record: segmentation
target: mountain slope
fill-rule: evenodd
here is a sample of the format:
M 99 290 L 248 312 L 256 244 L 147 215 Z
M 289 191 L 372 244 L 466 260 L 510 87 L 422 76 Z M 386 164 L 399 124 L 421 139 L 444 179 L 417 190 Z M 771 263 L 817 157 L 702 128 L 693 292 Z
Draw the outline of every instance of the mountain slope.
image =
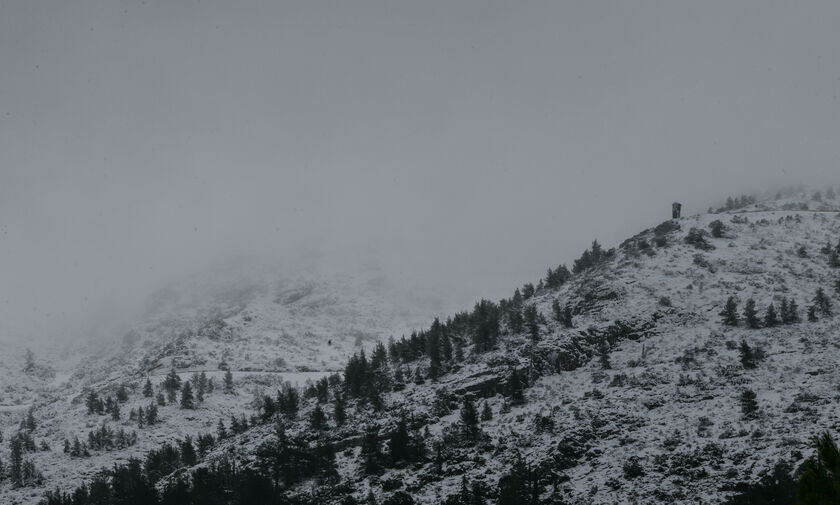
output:
M 352 273 L 308 270 L 290 274 L 259 268 L 254 272 L 212 272 L 209 279 L 190 277 L 169 285 L 150 297 L 145 316 L 121 338 L 35 352 L 35 371 L 24 372 L 24 348 L 3 342 L 2 366 L 5 373 L 0 391 L 0 438 L 5 446 L 0 461 L 8 471 L 10 459 L 8 448 L 20 422 L 31 408 L 38 425 L 31 434 L 39 450 L 25 454 L 43 476 L 41 482 L 13 490 L 10 479 L 0 478 L 0 503 L 35 503 L 47 488 L 65 487 L 96 474 L 100 468 L 122 462 L 182 437 L 215 430 L 218 420 L 251 415 L 254 401 L 263 392 L 289 383 L 301 386 L 339 371 L 350 354 L 392 335 L 400 335 L 422 325 L 446 306 L 446 302 L 426 292 L 395 284 L 379 271 Z M 208 393 L 195 410 L 179 409 L 177 393 L 174 403 L 164 398 L 165 405 L 158 405 L 158 424 L 141 426 L 129 414 L 158 403 L 155 397 L 171 369 L 185 382 L 200 372 L 215 383 L 215 393 Z M 76 437 L 89 446 L 88 434 L 104 427 L 138 435 L 135 445 L 90 451 L 89 457 L 74 457 L 63 452 L 64 441 L 73 442 Z M 123 385 L 129 396 L 120 406 L 120 419 L 115 421 L 109 413 L 90 414 L 86 404 L 89 393 L 95 393 L 100 400 L 115 398 Z M 233 394 L 223 394 L 224 375 L 229 369 L 236 385 Z M 145 398 L 142 391 L 147 378 L 154 388 L 154 396 Z M 50 449 L 39 448 L 44 442 Z
M 189 471 L 230 461 L 274 475 L 268 459 L 281 441 L 294 440 L 305 454 L 327 445 L 335 451 L 335 474 L 316 469 L 274 484 L 300 503 L 351 503 L 372 496 L 381 502 L 464 503 L 466 493 L 474 503 L 504 501 L 510 493 L 534 492 L 543 503 L 722 503 L 738 482 L 753 482 L 781 461 L 795 466 L 809 454 L 809 439 L 819 432 L 840 430 L 840 325 L 837 317 L 815 309 L 813 321 L 807 315 L 820 288 L 837 309 L 839 268 L 831 265 L 840 241 L 840 202 L 829 195 L 814 201 L 810 193 L 791 192 L 713 213 L 672 220 L 638 234 L 608 252 L 593 247 L 570 278 L 527 287 L 499 305 L 488 302 L 390 346 L 387 359 L 369 347 L 361 367 L 358 355 L 323 391 L 303 386 L 299 410 L 284 409 L 287 391 L 278 377 L 316 365 L 328 373 L 342 357 L 317 361 L 324 348 L 308 348 L 306 343 L 272 375 L 273 355 L 266 354 L 263 339 L 276 337 L 285 301 L 292 305 L 311 295 L 307 287 L 249 297 L 248 308 L 223 314 L 219 322 L 188 331 L 184 345 L 171 345 L 181 337 L 149 330 L 138 338 L 133 351 L 113 357 L 124 362 L 88 382 L 106 392 L 109 379 L 128 382 L 132 390 L 124 410 L 149 403 L 138 392 L 147 376 L 158 391 L 162 380 L 153 364 L 186 365 L 184 375 L 220 358 L 234 364 L 237 395 L 211 394 L 195 411 L 168 405 L 161 410 L 165 428 L 140 429 L 142 442 L 106 461 L 120 461 L 178 437 L 215 431 L 218 420 L 242 413 L 254 416 L 248 428 L 215 443 L 200 460 L 158 482 L 160 491 L 184 478 Z M 93 474 L 90 462 L 60 454 L 58 447 L 31 456 L 39 467 L 50 468 L 49 484 L 66 486 Z M 762 322 L 768 305 L 795 300 L 799 322 L 748 328 L 742 309 L 753 298 Z M 86 415 L 80 398 L 70 401 L 71 416 L 93 428 L 105 418 Z M 738 326 L 725 325 L 720 314 L 730 296 L 738 303 Z M 66 424 L 57 421 L 34 430 L 35 437 L 57 439 Z M 3 488 L 7 499 L 28 503 L 37 494 Z M 400 438 L 409 440 L 410 456 L 394 456 Z M 473 425 L 469 405 L 491 414 Z M 339 422 L 334 404 L 344 404 L 345 422 Z M 226 344 L 251 350 L 224 355 Z M 320 429 L 318 409 L 323 410 L 327 429 Z M 66 409 L 58 400 L 43 411 Z M 84 461 L 84 473 L 67 468 Z M 130 380 L 118 376 L 131 369 Z
M 430 412 L 435 390 L 459 392 L 469 389 L 486 398 L 495 416 L 481 425 L 490 438 L 479 462 L 471 461 L 472 452 L 451 455 L 458 462 L 440 483 L 424 486 L 414 471 L 399 472 L 422 503 L 436 503 L 459 490 L 462 474 L 493 489 L 519 456 L 547 474 L 543 495 L 550 495 L 555 482 L 561 499 L 573 503 L 720 503 L 732 483 L 755 480 L 782 459 L 798 463 L 807 454 L 810 438 L 823 430 L 839 431 L 840 329 L 835 319 L 821 316 L 820 321 L 757 329 L 723 326 L 718 315 L 728 297 L 755 298 L 762 312 L 771 301 L 778 308 L 782 298 L 794 298 L 801 308 L 811 303 L 820 286 L 838 303 L 834 287 L 839 273 L 819 251 L 830 238 L 835 245 L 840 237 L 838 213 L 768 211 L 745 214 L 704 215 L 679 220 L 680 229 L 663 234 L 668 245 L 638 248 L 642 239 L 654 244 L 657 233 L 650 229 L 617 251 L 615 258 L 578 276 L 557 291 L 540 293 L 524 303 L 536 305 L 547 321 L 536 344 L 526 335 L 503 336 L 500 349 L 472 358 L 438 385 L 409 388 L 391 397 L 391 410 L 408 409 L 420 417 Z M 523 405 L 506 410 L 503 384 L 510 367 L 519 367 L 532 377 Z M 715 249 L 703 250 L 684 242 L 692 227 L 706 230 L 714 220 L 722 220 L 728 229 L 723 239 L 704 239 Z M 567 329 L 550 320 L 552 299 L 575 307 L 574 329 Z M 742 339 L 766 355 L 755 369 L 744 369 L 737 349 Z M 759 411 L 754 418 L 745 418 L 740 397 L 746 389 L 755 392 Z M 432 433 L 442 433 L 458 416 L 441 417 L 429 426 Z M 609 370 L 598 356 L 601 341 L 607 341 Z M 803 245 L 808 256 L 800 257 Z

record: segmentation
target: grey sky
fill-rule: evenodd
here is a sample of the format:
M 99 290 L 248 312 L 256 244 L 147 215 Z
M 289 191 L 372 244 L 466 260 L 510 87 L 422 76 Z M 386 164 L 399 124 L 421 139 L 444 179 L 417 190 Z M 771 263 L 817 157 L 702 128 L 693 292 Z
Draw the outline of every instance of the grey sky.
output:
M 569 262 L 595 237 L 611 243 L 668 217 L 671 200 L 679 199 L 694 213 L 728 194 L 796 182 L 824 183 L 837 175 L 840 155 L 840 5 L 836 2 L 726 2 L 264 1 L 0 1 L 0 332 L 38 332 L 100 313 L 104 303 L 129 303 L 172 275 L 233 255 L 285 257 L 312 250 L 371 255 L 465 301 L 482 296 L 498 297 L 560 262 Z

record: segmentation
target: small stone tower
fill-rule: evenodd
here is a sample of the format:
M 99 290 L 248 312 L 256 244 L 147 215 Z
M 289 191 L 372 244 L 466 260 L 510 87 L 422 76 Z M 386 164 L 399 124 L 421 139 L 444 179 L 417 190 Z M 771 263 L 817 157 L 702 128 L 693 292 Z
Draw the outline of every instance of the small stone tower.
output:
M 672 218 L 675 219 L 679 219 L 681 216 L 681 207 L 682 207 L 681 203 L 675 202 L 672 205 Z

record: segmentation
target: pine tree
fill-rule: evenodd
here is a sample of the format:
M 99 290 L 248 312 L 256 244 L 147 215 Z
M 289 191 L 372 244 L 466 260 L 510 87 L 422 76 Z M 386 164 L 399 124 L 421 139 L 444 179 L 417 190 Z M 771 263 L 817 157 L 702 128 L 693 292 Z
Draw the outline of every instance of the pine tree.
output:
M 371 361 L 371 368 L 377 368 L 382 367 L 387 365 L 387 352 L 384 346 L 380 341 L 375 346 L 372 354 Z M 435 320 L 440 325 L 439 321 Z
M 212 434 L 202 434 L 197 437 L 197 445 L 198 453 L 202 458 L 208 453 L 215 443 L 215 440 Z
M 517 405 L 524 403 L 524 394 L 523 385 L 519 374 L 515 368 L 513 368 L 507 382 L 507 390 L 512 404 Z
M 573 312 L 571 306 L 567 304 L 563 310 L 563 315 L 562 324 L 567 328 L 574 328 L 573 317 Z
M 34 462 L 28 459 L 23 461 L 21 468 L 21 473 L 22 481 L 24 486 L 34 486 L 38 485 L 43 481 L 43 477 L 40 472 L 36 468 Z
M 114 401 L 112 397 L 110 397 L 110 396 L 106 398 L 104 405 L 104 412 L 109 414 L 112 410 L 116 402 Z
M 334 407 L 334 411 L 333 415 L 335 422 L 337 426 L 342 426 L 346 420 L 345 405 L 345 401 L 343 395 L 337 394 L 335 398 Z
M 34 415 L 34 411 L 32 407 L 27 411 L 27 415 L 24 422 L 24 426 L 27 431 L 30 432 L 34 431 L 36 429 L 37 425 Z
M 511 299 L 511 304 L 512 306 L 517 308 L 521 308 L 523 300 L 523 297 L 521 292 L 519 288 L 516 288 L 513 295 Z
M 549 274 L 546 278 L 546 287 L 551 288 L 557 288 L 561 286 L 567 282 L 571 276 L 571 272 L 569 270 L 566 266 L 561 264 L 552 273 L 549 268 Z
M 395 364 L 399 362 L 400 356 L 398 346 L 392 334 L 388 339 L 387 347 L 389 359 L 392 364 Z
M 528 331 L 531 340 L 535 342 L 539 340 L 539 327 L 538 323 L 539 321 L 537 309 L 535 305 L 530 305 L 524 309 L 523 316 L 525 321 L 525 325 Z
M 289 419 L 295 419 L 299 408 L 299 397 L 297 389 L 286 383 L 281 390 L 277 391 L 277 402 L 278 410 L 284 414 Z
M 496 505 L 503 505 L 535 504 L 540 503 L 539 497 L 541 486 L 538 485 L 540 478 L 538 472 L 525 463 L 521 458 L 518 457 L 508 472 L 499 479 L 497 498 Z M 473 492 L 473 496 L 482 495 L 482 491 L 480 487 L 476 487 L 474 482 Z
M 452 361 L 453 357 L 453 348 L 451 340 L 449 336 L 448 332 L 444 331 L 442 335 L 440 340 L 441 346 L 441 356 L 444 361 L 448 363 Z
M 189 380 L 191 382 L 191 386 L 193 391 L 197 399 L 197 395 L 199 390 L 199 373 L 194 371 Z
M 836 250 L 832 250 L 829 256 L 829 266 L 832 268 L 840 268 L 840 255 Z
M 464 361 L 463 345 L 460 340 L 456 341 L 455 349 L 455 353 L 454 357 L 455 361 L 460 362 Z
M 814 299 L 814 303 L 816 307 L 819 311 L 821 315 L 828 317 L 832 317 L 832 306 L 831 302 L 825 293 L 822 287 L 818 288 L 818 289 Z
M 563 319 L 563 311 L 558 299 L 554 299 L 552 302 L 552 313 L 554 318 L 557 322 L 562 323 Z
M 715 220 L 708 225 L 711 230 L 711 235 L 715 238 L 722 238 L 725 230 L 725 225 L 719 220 Z
M 205 393 L 209 393 L 208 388 L 208 379 L 205 372 L 203 371 L 198 375 L 197 386 L 197 398 L 199 402 L 203 402 L 204 400 Z
M 405 382 L 405 378 L 402 370 L 402 366 L 396 365 L 394 369 L 394 391 L 399 391 L 404 389 Z
M 789 317 L 785 324 L 795 324 L 801 321 L 799 314 L 799 309 L 797 304 L 794 298 L 790 298 L 788 311 Z
M 163 382 L 164 388 L 170 391 L 177 392 L 181 387 L 181 379 L 173 367 L 170 370 Z
M 239 420 L 233 415 L 231 415 L 230 428 L 231 435 L 232 434 L 237 434 L 241 432 L 242 430 Z
M 71 457 L 78 457 L 82 456 L 83 452 L 83 448 L 81 443 L 78 437 L 74 437 L 72 448 L 70 449 L 70 453 Z
M 324 412 L 320 405 L 321 404 L 316 404 L 310 415 L 310 427 L 314 430 L 318 431 L 322 430 L 326 428 L 326 417 Z
M 192 439 L 188 434 L 180 444 L 181 454 L 181 460 L 184 465 L 189 467 L 195 465 L 197 461 L 197 456 L 192 441 Z
M 158 411 L 157 407 L 154 403 L 150 403 L 146 410 L 146 421 L 148 425 L 155 425 L 158 421 Z
M 468 440 L 474 442 L 477 438 L 479 431 L 479 417 L 474 403 L 470 397 L 465 397 L 459 414 L 460 420 L 464 428 L 465 434 Z
M 472 500 L 472 497 L 466 476 L 462 475 L 461 483 L 459 492 L 457 496 L 459 501 L 457 503 L 460 505 L 469 505 Z
M 407 422 L 404 415 L 401 415 L 394 430 L 391 434 L 388 441 L 389 456 L 392 463 L 393 464 L 411 460 L 410 439 L 407 426 Z
M 492 411 L 487 401 L 483 402 L 483 406 L 481 414 L 481 421 L 484 422 L 491 420 L 493 416 Z
M 812 441 L 816 449 L 816 454 L 808 458 L 799 470 L 800 475 L 798 483 L 797 495 L 802 505 L 823 505 L 840 503 L 840 452 L 829 433 L 827 431 Z
M 554 319 L 568 329 L 573 327 L 573 316 L 571 307 L 567 304 L 566 306 L 561 308 L 558 298 L 552 301 L 552 311 Z
M 325 438 L 321 437 L 317 441 L 312 451 L 313 467 L 312 472 L 322 477 L 332 479 L 338 477 L 338 469 L 336 463 L 336 457 L 334 448 Z
M 509 333 L 514 334 L 518 334 L 522 332 L 524 327 L 524 320 L 521 308 L 521 305 L 517 305 L 513 304 L 509 309 L 507 315 Z
M 144 397 L 149 398 L 153 396 L 154 394 L 152 385 L 149 379 L 147 378 L 143 388 L 142 393 Z
M 746 301 L 744 309 L 744 317 L 748 327 L 755 329 L 760 328 L 760 323 L 757 312 L 756 307 L 756 302 L 751 298 Z
M 90 415 L 96 413 L 98 410 L 99 400 L 98 396 L 95 392 L 91 391 L 86 395 L 86 401 L 87 413 Z
M 764 321 L 765 327 L 771 327 L 778 326 L 779 322 L 775 308 L 772 302 L 768 307 L 765 316 Z
M 722 316 L 724 325 L 733 326 L 738 326 L 737 306 L 737 302 L 734 296 L 730 296 L 725 304 L 724 309 L 720 312 L 720 316 Z
M 415 369 L 414 378 L 414 383 L 418 385 L 421 385 L 425 383 L 425 380 L 424 375 L 422 371 L 422 367 L 418 365 Z
M 228 368 L 224 376 L 224 390 L 225 394 L 232 394 L 234 390 L 234 386 L 233 377 L 231 372 Z
M 220 440 L 226 439 L 228 435 L 224 424 L 221 418 L 220 418 L 217 425 L 217 438 Z
M 180 407 L 183 409 L 195 409 L 194 398 L 192 388 L 189 381 L 185 381 L 182 388 L 181 392 Z
M 413 462 L 424 462 L 426 459 L 426 440 L 429 436 L 428 426 L 426 426 L 422 432 L 417 426 L 410 430 L 409 456 L 409 460 Z
M 426 337 L 426 354 L 429 358 L 428 378 L 433 381 L 436 380 L 440 373 L 441 366 L 440 351 L 440 336 L 442 332 L 439 320 L 436 317 Z
M 744 418 L 749 419 L 755 418 L 757 416 L 758 406 L 756 399 L 756 393 L 749 389 L 742 390 L 739 400 Z
M 482 299 L 480 302 L 476 303 L 471 316 L 473 330 L 471 334 L 475 352 L 485 352 L 491 350 L 495 347 L 500 332 L 499 323 L 499 309 L 497 305 L 490 301 Z
M 789 324 L 790 318 L 790 311 L 788 301 L 786 298 L 783 298 L 780 307 L 780 319 L 782 324 Z
M 116 393 L 116 400 L 121 403 L 124 403 L 128 401 L 128 393 L 127 389 L 124 384 L 121 384 L 118 389 Z
M 278 409 L 274 399 L 267 395 L 262 396 L 262 412 L 261 417 L 264 422 L 268 421 L 274 418 L 276 414 Z
M 28 374 L 33 372 L 36 367 L 34 355 L 30 348 L 26 348 L 24 362 L 25 360 L 24 367 L 24 372 Z
M 114 403 L 111 410 L 111 417 L 113 421 L 119 421 L 120 419 L 120 415 L 121 415 L 119 403 Z
M 818 321 L 817 312 L 817 307 L 813 305 L 810 305 L 808 309 L 807 317 L 809 322 L 816 322 Z
M 375 425 L 367 425 L 362 441 L 360 456 L 362 460 L 362 465 L 365 473 L 369 475 L 374 474 L 378 474 L 382 469 L 383 456 L 381 450 L 378 430 Z
M 749 369 L 756 368 L 756 358 L 754 353 L 752 349 L 745 340 L 742 340 L 739 348 L 740 360 L 744 368 Z
M 23 482 L 22 468 L 23 456 L 23 445 L 19 436 L 13 436 L 10 441 L 10 447 L 9 468 L 8 473 L 12 486 L 16 488 L 22 486 Z
M 369 364 L 363 349 L 361 352 L 352 356 L 348 361 L 345 367 L 344 376 L 345 377 L 344 384 L 346 392 L 352 397 L 358 398 L 363 396 L 365 386 L 367 382 L 367 377 L 370 373 Z

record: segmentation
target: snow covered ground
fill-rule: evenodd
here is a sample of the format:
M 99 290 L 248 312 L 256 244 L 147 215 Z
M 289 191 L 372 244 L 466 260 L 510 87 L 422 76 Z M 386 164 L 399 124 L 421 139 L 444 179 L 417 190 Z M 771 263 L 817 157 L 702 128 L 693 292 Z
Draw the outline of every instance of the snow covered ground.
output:
M 277 275 L 214 283 L 210 288 L 200 279 L 188 279 L 167 287 L 152 298 L 147 316 L 120 338 L 59 349 L 38 348 L 35 357 L 41 375 L 24 373 L 25 346 L 0 341 L 0 430 L 5 444 L 31 406 L 39 423 L 34 435 L 37 443 L 46 442 L 51 449 L 27 455 L 44 475 L 44 487 L 12 490 L 6 481 L 0 484 L 0 503 L 36 503 L 45 489 L 68 486 L 90 477 L 101 468 L 139 456 L 169 440 L 215 431 L 218 421 L 253 414 L 254 400 L 264 393 L 272 394 L 286 382 L 301 388 L 342 369 L 349 355 L 390 336 L 398 336 L 422 326 L 441 311 L 451 310 L 444 301 L 427 292 L 424 299 L 430 303 L 418 304 L 409 286 L 396 287 L 378 276 L 346 273 Z M 147 377 L 158 392 L 161 382 L 173 366 L 183 381 L 203 371 L 216 387 L 195 410 L 182 410 L 176 404 L 159 407 L 159 424 L 142 428 L 128 418 L 130 410 L 147 407 L 155 398 L 146 398 L 140 393 Z M 62 452 L 64 439 L 81 438 L 104 423 L 111 428 L 138 432 L 137 444 L 121 451 L 93 451 L 89 458 L 73 458 Z M 103 397 L 114 396 L 120 384 L 128 387 L 130 400 L 121 406 L 121 421 L 112 421 L 109 416 L 88 415 L 84 400 L 89 390 Z M 226 369 L 232 370 L 236 394 L 224 394 L 221 388 Z M 3 450 L 0 457 L 6 463 L 8 450 Z
M 471 355 L 439 379 L 387 394 L 385 412 L 374 417 L 366 409 L 349 405 L 347 426 L 358 427 L 372 421 L 387 431 L 400 411 L 424 422 L 432 444 L 458 419 L 457 408 L 443 415 L 435 403 L 447 396 L 456 408 L 466 390 L 490 406 L 494 417 L 481 425 L 489 440 L 463 459 L 446 465 L 444 478 L 428 479 L 429 465 L 392 470 L 373 480 L 360 474 L 354 444 L 339 454 L 340 473 L 354 484 L 360 499 L 370 490 L 383 498 L 382 481 L 399 478 L 419 503 L 438 503 L 460 487 L 462 477 L 494 486 L 516 457 L 550 468 L 560 496 L 569 503 L 719 503 L 733 482 L 752 481 L 779 461 L 801 462 L 808 454 L 809 438 L 823 430 L 840 431 L 840 315 L 808 323 L 805 313 L 819 287 L 824 289 L 840 313 L 840 298 L 834 286 L 840 276 L 821 249 L 840 240 L 840 200 L 825 197 L 816 202 L 809 191 L 788 194 L 725 212 L 691 216 L 675 221 L 679 226 L 645 230 L 618 246 L 614 258 L 571 279 L 559 289 L 543 290 L 528 300 L 545 318 L 538 343 L 523 334 L 504 335 L 496 351 Z M 411 306 L 357 279 L 336 281 L 305 279 L 261 284 L 209 305 L 155 311 L 126 338 L 66 367 L 42 357 L 55 372 L 39 378 L 20 372 L 20 352 L 0 354 L 0 368 L 11 371 L 0 387 L 0 423 L 7 439 L 31 404 L 40 423 L 33 435 L 51 446 L 30 456 L 45 476 L 45 487 L 12 490 L 7 483 L 0 485 L 0 503 L 36 503 L 45 488 L 72 486 L 110 465 L 182 436 L 214 431 L 217 420 L 254 413 L 255 398 L 287 381 L 301 385 L 342 369 L 348 355 L 379 340 L 428 325 L 437 308 Z M 138 443 L 127 450 L 94 454 L 89 458 L 72 458 L 61 451 L 61 440 L 96 429 L 107 417 L 86 415 L 84 391 L 113 394 L 121 383 L 131 391 L 121 421 L 108 424 L 138 431 Z M 196 410 L 183 410 L 172 404 L 160 408 L 161 424 L 140 428 L 126 419 L 129 411 L 150 403 L 139 391 L 147 377 L 156 387 L 172 366 L 184 380 L 202 370 L 218 387 Z M 740 314 L 748 297 L 755 299 L 761 317 L 768 304 L 792 298 L 798 303 L 801 323 L 758 329 L 724 326 L 719 315 L 729 295 L 738 297 Z M 524 406 L 511 406 L 496 387 L 479 387 L 504 378 L 513 365 L 531 376 Z M 273 428 L 264 425 L 216 449 L 221 452 L 234 448 L 243 459 Z M 744 368 L 737 349 L 742 340 L 765 353 L 755 369 Z M 564 328 L 552 316 L 553 300 L 575 307 L 574 328 Z M 744 416 L 739 397 L 746 388 L 755 392 L 759 411 L 753 419 Z M 587 345 L 610 335 L 609 368 Z M 237 394 L 221 392 L 222 367 L 232 369 Z M 560 366 L 563 356 L 574 351 L 587 357 L 580 366 Z M 303 430 L 314 401 L 305 402 L 296 429 Z M 336 442 L 349 440 L 355 434 L 350 427 L 330 434 Z M 723 237 L 713 238 L 708 231 L 715 220 L 724 224 Z M 702 230 L 703 242 L 686 243 L 693 229 Z M 410 375 L 423 361 L 404 367 Z

